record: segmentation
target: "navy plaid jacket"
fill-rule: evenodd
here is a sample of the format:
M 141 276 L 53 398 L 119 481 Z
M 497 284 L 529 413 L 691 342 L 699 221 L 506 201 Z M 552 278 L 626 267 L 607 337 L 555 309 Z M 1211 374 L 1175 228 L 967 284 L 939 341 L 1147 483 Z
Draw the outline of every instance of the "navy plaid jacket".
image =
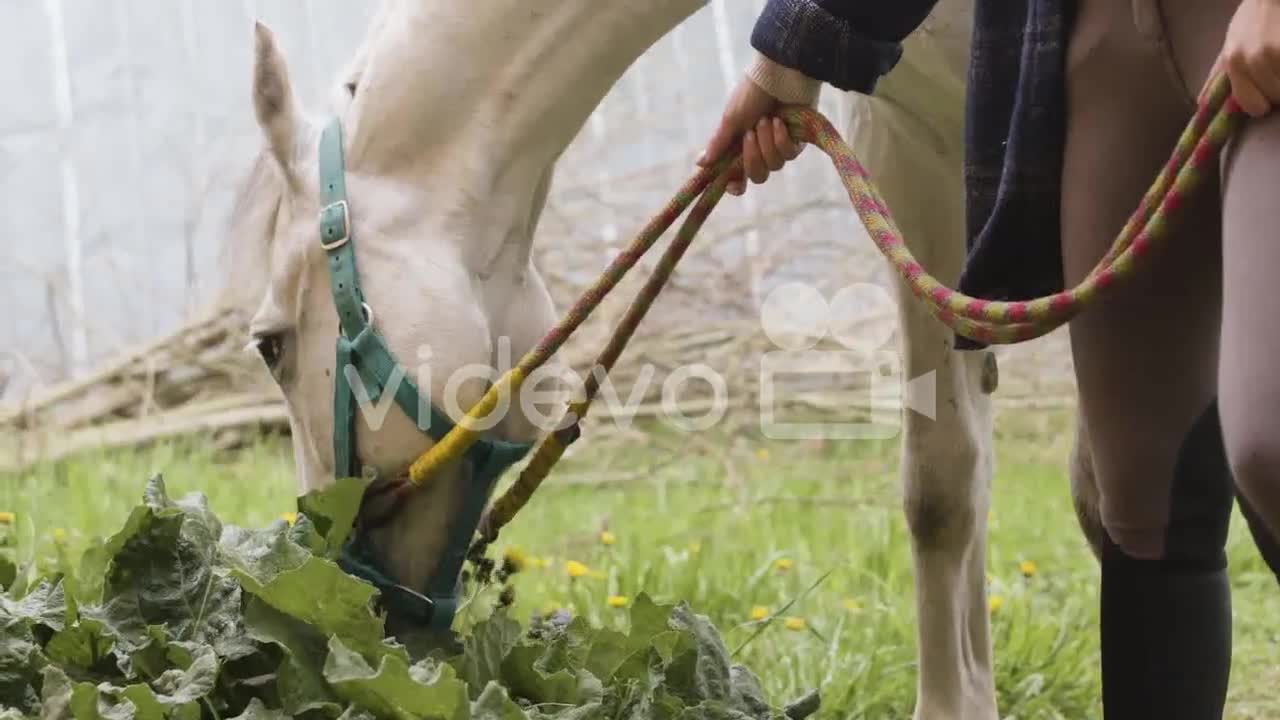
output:
M 992 300 L 1023 300 L 1063 289 L 1059 228 L 1061 163 L 1065 131 L 1065 55 L 1075 0 L 976 0 L 965 122 L 965 161 L 967 258 L 959 289 L 966 294 Z M 893 68 L 902 55 L 901 42 L 926 19 L 937 0 L 769 0 L 752 33 L 751 46 L 772 60 L 845 91 L 873 93 L 877 79 Z M 974 349 L 982 346 L 957 335 L 957 348 Z

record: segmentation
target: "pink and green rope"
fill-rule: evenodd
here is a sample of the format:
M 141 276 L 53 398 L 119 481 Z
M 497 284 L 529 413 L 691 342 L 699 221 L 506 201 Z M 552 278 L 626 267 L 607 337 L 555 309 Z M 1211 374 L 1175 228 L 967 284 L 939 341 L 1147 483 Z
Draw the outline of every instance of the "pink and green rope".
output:
M 1232 98 L 1226 76 L 1219 77 L 1182 134 L 1170 158 L 1105 256 L 1079 285 L 1045 297 L 1021 301 L 990 301 L 968 296 L 947 287 L 923 269 L 909 251 L 886 206 L 864 168 L 825 117 L 809 109 L 789 109 L 784 115 L 794 138 L 817 145 L 830 156 L 871 239 L 935 317 L 957 333 L 986 344 L 1012 344 L 1040 337 L 1063 325 L 1111 287 L 1131 276 L 1140 265 L 1140 259 L 1164 241 L 1184 201 L 1200 187 L 1205 175 L 1210 174 L 1224 145 L 1239 127 L 1243 114 Z
M 1079 285 L 1045 297 L 1021 301 L 991 301 L 967 296 L 942 284 L 914 259 L 868 173 L 828 119 L 812 108 L 789 107 L 781 113 L 794 139 L 818 146 L 832 160 L 856 212 L 874 243 L 932 315 L 955 332 L 985 344 L 1013 344 L 1040 337 L 1061 326 L 1108 291 L 1134 274 L 1142 265 L 1142 260 L 1166 240 L 1185 200 L 1203 185 L 1203 178 L 1210 174 L 1224 145 L 1240 126 L 1244 115 L 1230 95 L 1229 80 L 1219 76 L 1179 139 L 1172 155 L 1104 257 Z M 596 361 L 597 369 L 587 380 L 585 396 L 571 405 L 575 423 L 586 413 L 600 385 L 596 374 L 608 374 L 696 235 L 722 197 L 730 175 L 741 172 L 742 159 L 734 155 L 696 173 L 613 261 L 564 316 L 501 382 L 497 383 L 453 430 L 412 465 L 409 481 L 416 486 L 427 480 L 442 465 L 458 457 L 480 436 L 474 424 L 491 412 L 502 392 L 516 392 L 525 377 L 548 361 L 690 205 L 698 201 Z M 553 432 L 543 441 L 515 484 L 495 503 L 485 522 L 484 536 L 489 540 L 523 507 L 563 453 L 568 440 Z

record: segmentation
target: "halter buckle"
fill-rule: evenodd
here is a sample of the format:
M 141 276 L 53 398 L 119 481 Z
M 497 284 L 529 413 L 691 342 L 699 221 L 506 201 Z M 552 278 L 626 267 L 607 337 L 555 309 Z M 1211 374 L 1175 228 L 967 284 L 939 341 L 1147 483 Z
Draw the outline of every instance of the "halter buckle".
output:
M 319 211 L 319 221 L 321 226 L 322 238 L 321 247 L 327 251 L 331 251 L 341 247 L 350 241 L 351 231 L 349 208 L 347 201 L 343 199 L 325 206 Z M 339 227 L 340 237 L 326 243 L 323 238 L 327 235 L 328 229 Z

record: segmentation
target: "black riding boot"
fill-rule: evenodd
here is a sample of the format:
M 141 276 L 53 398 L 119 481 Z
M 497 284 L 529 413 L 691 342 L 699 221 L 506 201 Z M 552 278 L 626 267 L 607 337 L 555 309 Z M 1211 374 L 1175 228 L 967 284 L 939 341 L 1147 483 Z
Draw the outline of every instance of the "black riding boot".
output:
M 1104 720 L 1218 720 L 1222 719 L 1231 662 L 1231 614 L 1230 591 L 1225 569 L 1177 568 L 1162 561 L 1138 561 L 1127 557 L 1108 540 L 1103 553 L 1101 628 Z
M 1224 453 L 1215 402 L 1199 419 L 1186 440 L 1177 463 L 1165 556 L 1159 560 L 1139 560 L 1128 556 L 1108 538 L 1102 552 L 1101 633 L 1104 720 L 1220 720 L 1223 715 L 1231 661 L 1231 599 L 1226 567 L 1225 543 L 1235 492 Z

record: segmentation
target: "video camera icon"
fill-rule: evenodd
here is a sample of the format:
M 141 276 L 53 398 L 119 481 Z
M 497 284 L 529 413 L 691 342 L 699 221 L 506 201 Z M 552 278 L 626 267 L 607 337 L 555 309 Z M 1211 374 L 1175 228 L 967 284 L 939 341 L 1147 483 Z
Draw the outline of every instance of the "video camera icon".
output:
M 855 283 L 836 292 L 829 302 L 815 287 L 802 283 L 787 283 L 775 288 L 761 306 L 761 325 L 769 340 L 780 349 L 762 354 L 759 383 L 760 430 L 767 438 L 785 440 L 891 439 L 901 432 L 904 408 L 936 420 L 936 373 L 932 372 L 905 382 L 902 358 L 889 344 L 896 326 L 884 319 L 896 317 L 896 304 L 887 291 L 872 283 Z M 784 417 L 786 408 L 804 405 L 803 396 L 830 397 L 838 388 L 854 386 L 860 397 L 850 402 L 850 415 L 857 411 L 860 416 L 845 422 Z M 818 349 L 819 344 L 829 336 L 840 349 Z

